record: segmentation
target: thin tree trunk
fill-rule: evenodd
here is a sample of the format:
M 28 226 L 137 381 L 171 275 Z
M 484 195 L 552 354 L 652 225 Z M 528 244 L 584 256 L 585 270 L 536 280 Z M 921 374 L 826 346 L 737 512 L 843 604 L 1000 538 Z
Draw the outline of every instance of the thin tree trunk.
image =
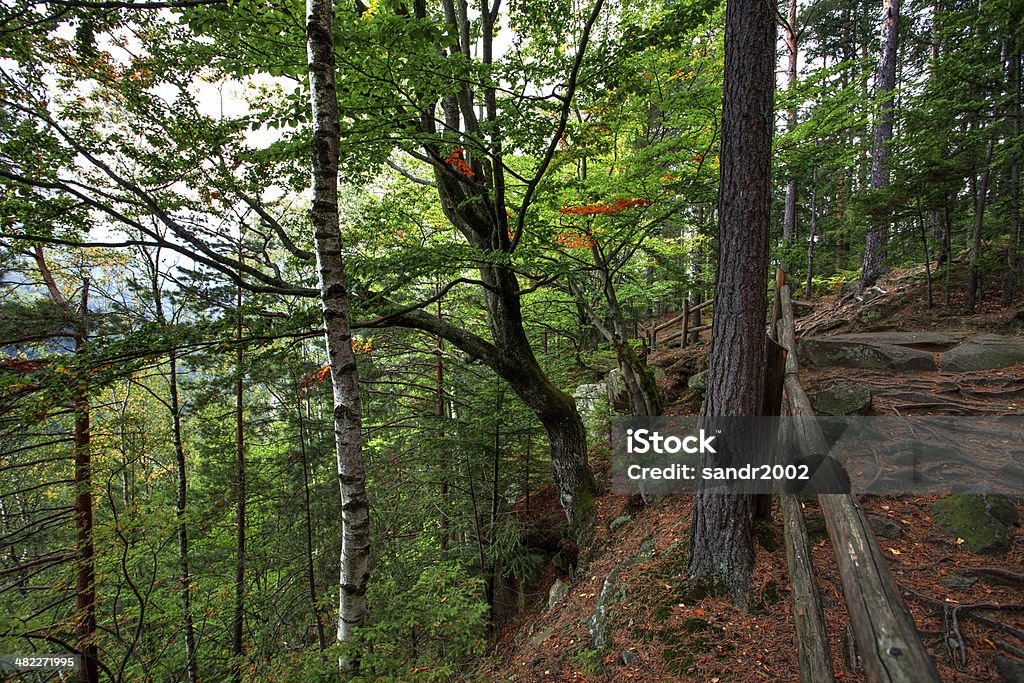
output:
M 318 607 L 318 597 L 316 587 L 313 552 L 313 531 L 309 477 L 309 464 L 306 446 L 305 425 L 302 404 L 302 397 L 300 393 L 297 415 L 298 419 L 300 454 L 302 462 L 303 482 L 303 498 L 305 523 L 307 578 L 311 610 L 317 633 L 319 650 L 324 650 L 327 646 L 324 627 Z
M 812 288 L 814 272 L 814 259 L 815 241 L 817 237 L 818 209 L 817 203 L 818 197 L 818 170 L 816 166 L 812 173 L 810 232 L 808 241 L 807 256 L 807 269 L 805 289 L 805 298 L 810 299 L 812 296 Z
M 976 194 L 975 213 L 973 225 L 972 242 L 970 253 L 970 270 L 965 305 L 965 312 L 970 315 L 975 312 L 976 304 L 979 297 L 979 270 L 978 263 L 980 256 L 982 241 L 982 233 L 991 173 L 991 164 L 993 155 L 994 143 L 993 137 L 989 136 L 986 145 L 985 164 L 976 187 Z
M 236 342 L 238 346 L 236 353 L 235 414 L 236 429 L 235 440 L 235 459 L 236 539 L 234 611 L 232 622 L 232 653 L 233 657 L 232 678 L 235 683 L 241 683 L 245 666 L 244 639 L 245 578 L 246 560 L 246 497 L 244 419 L 244 389 L 243 366 L 244 354 L 241 340 L 243 335 L 242 304 L 242 290 L 239 286 L 237 294 Z M 241 238 L 238 252 L 241 257 Z
M 307 51 L 313 121 L 312 170 L 313 178 L 311 220 L 313 226 L 327 351 L 333 387 L 333 413 L 343 530 L 340 570 L 340 589 L 337 637 L 342 642 L 350 641 L 356 629 L 365 625 L 367 611 L 366 592 L 369 576 L 370 526 L 365 474 L 361 448 L 361 407 L 356 360 L 353 352 L 338 210 L 338 187 L 340 122 L 335 81 L 336 72 L 333 48 L 333 3 L 329 0 L 307 0 Z M 342 658 L 341 665 L 345 674 L 358 674 L 358 657 Z
M 728 0 L 726 13 L 724 89 L 719 202 L 719 240 L 714 320 L 705 412 L 707 416 L 760 415 L 764 391 L 766 295 L 768 268 L 770 215 L 770 179 L 775 51 L 775 4 L 766 0 Z M 752 500 L 750 495 L 712 493 L 699 488 L 695 498 L 690 547 L 689 573 L 692 578 L 711 581 L 728 589 L 736 604 L 745 605 L 753 567 L 751 528 Z
M 900 0 L 884 0 L 881 54 L 876 75 L 875 90 L 876 98 L 884 97 L 875 123 L 871 172 L 871 190 L 877 190 L 887 187 L 889 183 L 889 145 L 893 136 L 893 111 L 895 103 L 893 93 L 896 81 Z M 886 270 L 886 247 L 889 219 L 881 219 L 871 227 L 866 240 L 860 283 L 860 289 L 872 286 Z
M 1010 165 L 1008 185 L 1006 189 L 1009 201 L 1010 241 L 1007 248 L 1007 269 L 1004 283 L 1003 302 L 1007 307 L 1012 303 L 1016 294 L 1021 274 L 1021 265 L 1020 252 L 1022 240 L 1020 197 L 1020 172 L 1021 160 L 1019 155 L 1013 155 Z M 1021 55 L 1019 52 L 1011 54 L 1008 65 L 1008 82 L 1012 92 L 1010 111 L 1009 115 L 1012 120 L 1012 139 L 1020 140 L 1021 130 Z
M 797 8 L 797 0 L 789 0 L 788 21 L 784 24 L 786 45 L 788 50 L 787 75 L 787 87 L 791 98 L 796 85 L 798 66 L 798 40 L 796 28 Z M 797 222 L 798 184 L 795 170 L 790 170 L 786 193 L 783 233 L 783 247 L 788 250 L 796 236 Z M 790 133 L 796 128 L 798 114 L 795 98 L 791 103 L 787 113 L 787 128 Z
M 169 353 L 169 363 L 170 403 L 172 422 L 172 436 L 175 455 L 177 482 L 175 511 L 177 523 L 179 566 L 180 596 L 182 612 L 182 623 L 185 639 L 186 667 L 186 679 L 188 683 L 198 683 L 198 665 L 194 626 L 191 610 L 191 578 L 189 566 L 189 543 L 186 519 L 187 499 L 187 481 L 186 462 L 182 434 L 180 402 L 178 388 L 178 378 L 176 349 L 172 348 Z

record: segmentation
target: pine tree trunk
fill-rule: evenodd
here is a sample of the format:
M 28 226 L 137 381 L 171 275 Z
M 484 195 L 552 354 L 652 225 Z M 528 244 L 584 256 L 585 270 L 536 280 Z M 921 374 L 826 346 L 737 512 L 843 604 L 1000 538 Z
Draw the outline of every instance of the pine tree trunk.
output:
M 339 641 L 350 641 L 355 630 L 365 624 L 367 611 L 366 592 L 369 575 L 370 527 L 361 444 L 361 408 L 356 361 L 352 346 L 348 301 L 341 244 L 338 205 L 339 136 L 340 126 L 335 79 L 335 59 L 333 49 L 333 3 L 329 0 L 307 0 L 307 52 L 314 127 L 312 145 L 313 194 L 311 216 L 314 233 L 327 353 L 330 366 L 333 390 L 333 413 L 343 529 L 340 577 L 340 600 L 337 635 Z M 349 657 L 341 662 L 344 672 L 350 674 L 358 673 L 358 660 Z
M 760 415 L 764 390 L 765 331 L 770 219 L 770 179 L 775 51 L 775 5 L 767 0 L 728 0 L 726 13 L 725 60 L 719 203 L 719 240 L 714 320 L 705 414 L 709 416 Z M 745 606 L 753 565 L 751 529 L 752 500 L 749 495 L 717 494 L 700 489 L 695 497 L 690 550 L 689 574 L 692 578 L 711 581 L 728 589 L 736 603 Z
M 893 136 L 893 120 L 894 98 L 892 94 L 895 87 L 897 63 L 900 0 L 884 0 L 884 11 L 880 59 L 876 74 L 875 91 L 876 98 L 884 98 L 875 124 L 870 183 L 871 190 L 886 188 L 889 183 L 889 145 Z M 867 236 L 860 282 L 860 289 L 873 285 L 886 269 L 886 245 L 889 220 L 879 220 L 871 228 Z

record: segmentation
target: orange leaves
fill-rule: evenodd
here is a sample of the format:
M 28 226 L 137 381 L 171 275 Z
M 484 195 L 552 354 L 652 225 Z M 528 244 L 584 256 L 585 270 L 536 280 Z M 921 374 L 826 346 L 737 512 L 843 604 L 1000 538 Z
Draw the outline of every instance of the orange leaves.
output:
M 466 177 L 471 177 L 475 175 L 470 166 L 466 161 L 464 157 L 465 152 L 465 148 L 460 146 L 454 148 L 451 152 L 444 160 L 447 165 L 452 168 L 458 173 Z
M 555 238 L 558 243 L 563 246 L 570 249 L 587 248 L 592 248 L 595 244 L 593 237 L 577 230 L 565 230 L 555 234 Z
M 304 378 L 301 383 L 302 387 L 307 388 L 315 382 L 318 383 L 323 383 L 330 373 L 330 365 L 326 365 Z
M 640 207 L 643 208 L 651 205 L 651 201 L 643 198 L 622 198 L 610 204 L 597 203 L 581 206 L 566 206 L 559 209 L 559 214 L 576 215 L 596 215 L 594 214 L 607 215 L 614 214 L 630 208 Z

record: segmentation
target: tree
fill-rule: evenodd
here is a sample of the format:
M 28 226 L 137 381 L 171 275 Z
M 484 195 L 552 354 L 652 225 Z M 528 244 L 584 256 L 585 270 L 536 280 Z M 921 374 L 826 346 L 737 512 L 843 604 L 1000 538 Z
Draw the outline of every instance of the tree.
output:
M 718 240 L 716 301 L 704 415 L 711 416 L 759 415 L 762 405 L 764 386 L 765 328 L 770 216 L 770 174 L 772 147 L 775 50 L 775 5 L 767 0 L 728 0 L 726 9 L 725 56 L 720 183 L 718 205 Z M 727 589 L 737 604 L 745 604 L 753 567 L 752 502 L 750 495 L 711 493 L 699 490 L 695 497 L 690 547 L 689 574 L 697 580 L 708 580 Z
M 879 110 L 875 120 L 870 183 L 871 190 L 881 190 L 889 185 L 889 146 L 893 136 L 893 129 L 895 101 L 893 92 L 896 80 L 900 9 L 900 0 L 883 0 L 882 42 L 875 80 L 875 98 L 879 103 Z M 861 289 L 871 286 L 885 271 L 885 252 L 889 220 L 880 219 L 871 228 L 866 239 L 860 282 Z
M 332 381 L 338 478 L 340 486 L 343 533 L 337 639 L 343 642 L 350 641 L 357 629 L 365 625 L 367 611 L 366 592 L 369 578 L 370 532 L 369 503 L 366 491 L 366 478 L 362 456 L 361 409 L 358 374 L 349 319 L 349 306 L 341 241 L 338 204 L 339 147 L 340 125 L 336 87 L 333 20 L 334 9 L 332 0 L 307 0 L 306 27 L 308 50 L 310 100 L 314 124 L 312 136 L 312 205 L 310 215 L 314 232 L 326 345 Z M 342 671 L 355 674 L 359 668 L 358 658 L 349 656 L 342 659 Z

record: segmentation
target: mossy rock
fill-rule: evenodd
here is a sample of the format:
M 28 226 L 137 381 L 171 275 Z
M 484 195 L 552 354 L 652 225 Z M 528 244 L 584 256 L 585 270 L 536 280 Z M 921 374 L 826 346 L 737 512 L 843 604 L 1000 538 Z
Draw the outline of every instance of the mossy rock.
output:
M 707 391 L 708 373 L 706 369 L 691 376 L 688 381 L 687 385 L 689 389 Z
M 959 493 L 936 502 L 931 508 L 932 518 L 944 534 L 954 539 L 962 539 L 965 547 L 975 553 L 994 555 L 1005 554 L 1010 548 L 1009 527 L 1020 524 L 1019 516 L 1016 509 L 1006 496 L 993 493 Z
M 829 388 L 816 392 L 810 398 L 816 414 L 833 416 L 866 415 L 871 409 L 872 394 L 870 389 L 867 385 L 855 383 L 841 383 Z

